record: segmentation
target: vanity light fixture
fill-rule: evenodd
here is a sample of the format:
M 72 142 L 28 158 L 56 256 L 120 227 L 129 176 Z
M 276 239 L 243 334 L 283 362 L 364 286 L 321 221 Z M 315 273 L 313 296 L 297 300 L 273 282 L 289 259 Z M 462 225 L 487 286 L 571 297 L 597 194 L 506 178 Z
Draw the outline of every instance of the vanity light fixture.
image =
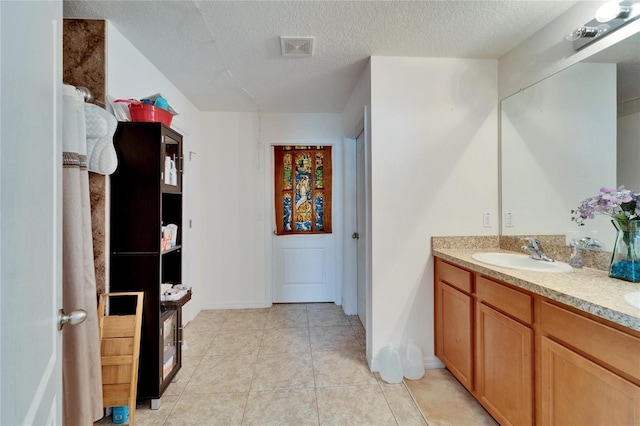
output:
M 630 16 L 633 9 L 633 6 L 624 5 L 615 1 L 611 1 L 601 6 L 596 12 L 595 17 L 597 21 L 603 23 L 611 21 L 615 19 L 626 19 Z
M 573 42 L 574 49 L 578 50 L 603 36 L 640 17 L 640 0 L 616 0 L 605 3 L 595 12 L 595 18 L 566 36 L 565 39 Z
M 576 41 L 582 39 L 593 39 L 602 35 L 611 28 L 609 25 L 603 24 L 594 27 L 588 26 L 584 26 L 577 29 L 572 33 L 566 36 L 565 39 L 569 41 Z

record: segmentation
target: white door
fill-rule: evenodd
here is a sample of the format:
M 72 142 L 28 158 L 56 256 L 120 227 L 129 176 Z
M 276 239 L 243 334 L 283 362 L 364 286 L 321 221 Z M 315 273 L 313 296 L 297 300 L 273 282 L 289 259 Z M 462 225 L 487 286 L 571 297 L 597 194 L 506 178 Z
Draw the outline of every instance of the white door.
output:
M 273 303 L 330 302 L 334 302 L 335 284 L 335 255 L 333 234 L 323 234 L 319 235 L 296 235 L 274 236 L 274 286 Z
M 302 235 L 272 235 L 273 292 L 272 297 L 273 303 L 336 302 L 336 241 L 335 232 L 339 227 L 336 222 L 340 220 L 339 199 L 340 192 L 338 187 L 340 183 L 338 170 L 339 159 L 335 147 L 332 151 L 333 173 L 332 193 L 333 201 L 333 227 L 334 233 L 328 234 Z M 273 170 L 269 180 L 273 192 Z M 312 145 L 309 143 L 298 143 L 298 145 Z M 270 210 L 275 209 L 272 203 Z M 270 152 L 273 157 L 273 147 Z
M 62 163 L 61 116 L 61 59 L 62 1 L 20 2 L 0 1 L 0 90 L 1 94 L 0 149 L 0 308 L 0 425 L 49 425 L 62 423 L 61 360 L 61 335 L 57 328 L 57 312 L 61 304 L 61 225 L 62 221 L 61 190 Z
M 366 278 L 365 273 L 366 269 L 366 229 L 365 225 L 366 215 L 366 207 L 365 198 L 366 194 L 365 151 L 365 134 L 363 130 L 356 140 L 356 147 L 357 151 L 356 162 L 356 191 L 357 249 L 357 312 L 362 324 L 366 329 Z

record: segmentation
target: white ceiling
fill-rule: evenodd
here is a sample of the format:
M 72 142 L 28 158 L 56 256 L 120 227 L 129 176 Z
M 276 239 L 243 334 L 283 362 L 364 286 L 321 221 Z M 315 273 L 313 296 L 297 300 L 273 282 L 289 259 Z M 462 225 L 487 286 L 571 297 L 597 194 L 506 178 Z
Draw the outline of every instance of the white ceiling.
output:
M 482 1 L 478 0 L 384 1 L 146 1 L 72 1 L 64 0 L 64 16 L 68 18 L 107 19 L 201 110 L 288 112 L 341 112 L 369 57 L 373 55 L 386 56 L 442 57 L 498 59 L 577 2 L 554 0 L 531 1 L 523 0 Z M 279 37 L 283 36 L 315 36 L 315 55 L 309 58 L 281 58 Z

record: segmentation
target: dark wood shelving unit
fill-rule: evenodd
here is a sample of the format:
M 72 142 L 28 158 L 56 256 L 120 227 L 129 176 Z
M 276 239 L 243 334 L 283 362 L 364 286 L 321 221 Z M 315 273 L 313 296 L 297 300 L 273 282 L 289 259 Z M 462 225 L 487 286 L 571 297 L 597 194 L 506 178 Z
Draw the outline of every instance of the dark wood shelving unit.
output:
M 143 291 L 145 295 L 142 326 L 142 332 L 137 395 L 139 399 L 152 399 L 152 408 L 159 408 L 162 394 L 181 367 L 182 317 L 181 313 L 182 305 L 191 298 L 191 291 L 177 303 L 161 301 L 160 284 L 165 283 L 182 284 L 182 136 L 160 123 L 120 122 L 114 137 L 114 143 L 118 157 L 118 168 L 111 178 L 111 241 L 110 292 L 131 291 Z M 168 224 L 179 225 L 175 246 L 161 251 L 161 229 Z M 168 181 L 165 170 L 165 157 L 169 157 L 176 165 L 176 178 L 173 185 Z M 123 303 L 111 304 L 111 313 L 117 313 L 131 308 Z

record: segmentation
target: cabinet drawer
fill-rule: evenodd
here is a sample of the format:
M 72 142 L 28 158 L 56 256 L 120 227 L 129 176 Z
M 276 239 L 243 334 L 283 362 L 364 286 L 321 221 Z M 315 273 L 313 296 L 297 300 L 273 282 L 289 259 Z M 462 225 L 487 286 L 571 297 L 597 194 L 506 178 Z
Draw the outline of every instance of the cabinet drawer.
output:
M 436 267 L 436 279 L 440 280 L 458 289 L 467 293 L 472 293 L 472 273 L 447 263 L 436 257 L 435 269 Z
M 640 383 L 640 363 L 637 358 L 640 353 L 640 339 L 608 326 L 543 301 L 541 305 L 541 316 L 540 321 L 542 334 L 547 334 L 585 353 L 607 365 L 627 375 L 637 383 Z
M 483 277 L 477 277 L 476 284 L 476 294 L 479 299 L 492 306 L 525 323 L 530 324 L 533 322 L 532 304 L 532 296 L 508 287 Z

